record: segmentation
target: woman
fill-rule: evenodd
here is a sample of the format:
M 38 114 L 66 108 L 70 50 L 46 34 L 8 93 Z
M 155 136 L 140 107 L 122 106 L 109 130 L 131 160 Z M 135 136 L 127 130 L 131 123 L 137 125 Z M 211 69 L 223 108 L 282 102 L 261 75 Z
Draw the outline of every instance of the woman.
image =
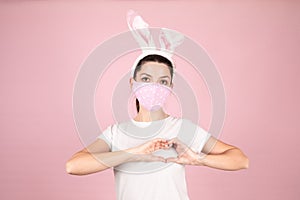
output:
M 129 123 L 114 124 L 108 127 L 97 139 L 97 140 L 86 148 L 74 154 L 66 164 L 66 170 L 69 174 L 78 175 L 83 175 L 103 171 L 113 166 L 116 184 L 117 199 L 128 200 L 153 199 L 158 200 L 162 199 L 183 200 L 189 200 L 185 178 L 185 165 L 205 166 L 223 170 L 236 170 L 248 168 L 249 163 L 248 159 L 239 148 L 225 143 L 215 138 L 210 134 L 188 120 L 185 120 L 171 116 L 164 112 L 161 104 L 154 106 L 153 101 L 158 99 L 155 93 L 143 94 L 139 89 L 144 88 L 144 92 L 150 91 L 155 87 L 159 88 L 155 91 L 161 91 L 162 97 L 157 101 L 163 103 L 168 94 L 167 91 L 173 88 L 172 77 L 173 79 L 173 69 L 172 62 L 162 55 L 155 54 L 151 54 L 142 58 L 135 67 L 130 82 L 130 86 L 137 98 L 136 103 L 138 114 L 129 122 L 140 127 L 147 127 L 144 125 L 155 124 L 164 125 L 155 136 L 145 141 L 145 137 L 137 138 L 123 134 L 119 127 L 124 124 L 128 127 Z M 190 132 L 185 130 L 195 130 L 192 144 L 183 141 Z M 156 152 L 164 152 L 172 149 L 177 154 L 162 156 L 167 154 L 156 154 Z M 137 134 L 147 136 L 147 131 L 138 131 Z M 161 163 L 159 170 L 157 166 L 151 165 L 149 163 Z M 183 135 L 182 140 L 177 136 L 179 133 Z M 191 129 L 181 129 L 182 127 L 193 128 Z M 120 168 L 116 170 L 119 166 L 126 166 Z M 133 168 L 138 165 L 139 167 Z

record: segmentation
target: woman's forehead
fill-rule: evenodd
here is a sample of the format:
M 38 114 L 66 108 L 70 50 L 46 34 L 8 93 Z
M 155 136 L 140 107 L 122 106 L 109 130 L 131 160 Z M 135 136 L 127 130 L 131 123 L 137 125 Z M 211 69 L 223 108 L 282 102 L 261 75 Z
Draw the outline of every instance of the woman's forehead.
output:
M 145 73 L 152 75 L 150 74 L 157 75 L 170 75 L 170 71 L 167 65 L 163 63 L 153 62 L 147 62 L 142 65 L 140 70 L 136 73 L 140 74 Z

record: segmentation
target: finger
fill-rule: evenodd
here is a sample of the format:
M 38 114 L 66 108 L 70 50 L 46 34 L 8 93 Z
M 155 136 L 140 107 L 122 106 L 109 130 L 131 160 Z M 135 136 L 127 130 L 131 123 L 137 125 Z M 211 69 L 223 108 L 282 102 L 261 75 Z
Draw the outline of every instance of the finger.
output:
M 163 141 L 158 141 L 160 142 L 155 143 L 155 146 L 162 147 L 167 145 L 167 142 Z
M 186 144 L 181 141 L 177 138 L 175 138 L 173 139 L 167 143 L 172 144 L 172 145 L 175 149 L 177 146 L 182 147 L 186 147 Z
M 173 138 L 170 140 L 168 140 L 168 144 L 177 144 L 178 142 L 177 138 Z
M 168 143 L 168 141 L 167 140 L 163 140 L 157 143 L 163 146 L 167 145 Z
M 163 148 L 166 149 L 168 149 L 172 147 L 172 144 L 171 144 L 165 143 L 167 144 L 164 144 Z
M 170 146 L 166 143 L 160 143 L 155 146 L 155 150 L 162 149 L 168 149 L 169 147 Z
M 167 142 L 167 140 L 163 138 L 157 138 L 152 141 L 156 142 Z
M 166 159 L 166 162 L 177 162 L 178 161 L 178 157 L 170 157 Z
M 173 145 L 173 141 L 171 140 L 170 140 L 167 142 L 168 146 L 172 146 Z
M 151 142 L 151 143 L 154 147 L 159 146 L 163 143 L 165 143 L 167 142 L 160 139 L 156 139 L 152 141 Z
M 176 148 L 177 147 L 177 143 L 174 141 L 169 141 L 168 143 L 168 147 L 172 147 Z
M 158 145 L 155 145 L 154 150 L 157 150 L 161 149 L 161 145 L 160 144 L 156 144 Z

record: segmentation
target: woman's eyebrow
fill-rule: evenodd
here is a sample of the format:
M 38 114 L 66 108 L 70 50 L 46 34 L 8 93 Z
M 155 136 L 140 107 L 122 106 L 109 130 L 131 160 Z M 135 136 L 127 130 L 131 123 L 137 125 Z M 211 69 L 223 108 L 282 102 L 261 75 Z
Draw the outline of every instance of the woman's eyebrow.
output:
M 162 78 L 169 78 L 169 79 L 171 78 L 167 75 L 159 77 Z
M 141 73 L 141 75 L 146 75 L 152 77 L 150 74 L 145 73 Z

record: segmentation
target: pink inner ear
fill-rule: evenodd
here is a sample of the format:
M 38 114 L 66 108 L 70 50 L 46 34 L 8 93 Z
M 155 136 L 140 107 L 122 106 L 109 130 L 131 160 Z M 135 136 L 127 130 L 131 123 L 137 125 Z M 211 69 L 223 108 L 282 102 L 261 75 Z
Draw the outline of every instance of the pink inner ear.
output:
M 170 47 L 170 43 L 165 36 L 163 32 L 163 35 L 161 37 L 162 40 L 165 45 L 165 49 L 168 49 L 169 51 Z
M 135 21 L 137 20 L 135 20 L 138 15 L 137 14 L 137 13 L 132 10 L 129 10 L 127 13 L 127 20 L 128 24 L 131 29 L 136 29 L 136 26 Z
M 127 20 L 130 24 L 131 26 L 133 21 L 133 20 L 137 15 L 137 13 L 135 11 L 131 10 L 130 9 L 127 13 Z
M 141 29 L 136 29 L 136 30 L 138 33 L 142 38 L 148 45 L 149 47 L 149 40 L 150 40 L 148 36 L 147 38 L 147 34 L 146 36 L 145 32 L 147 30 L 143 29 L 145 30 Z
M 127 19 L 128 23 L 133 30 L 134 31 L 138 32 L 137 33 L 148 45 L 149 46 L 150 41 L 150 37 L 149 33 L 147 33 L 148 24 L 144 22 L 144 21 L 141 16 L 138 15 L 135 11 L 131 10 L 130 9 L 127 13 Z

